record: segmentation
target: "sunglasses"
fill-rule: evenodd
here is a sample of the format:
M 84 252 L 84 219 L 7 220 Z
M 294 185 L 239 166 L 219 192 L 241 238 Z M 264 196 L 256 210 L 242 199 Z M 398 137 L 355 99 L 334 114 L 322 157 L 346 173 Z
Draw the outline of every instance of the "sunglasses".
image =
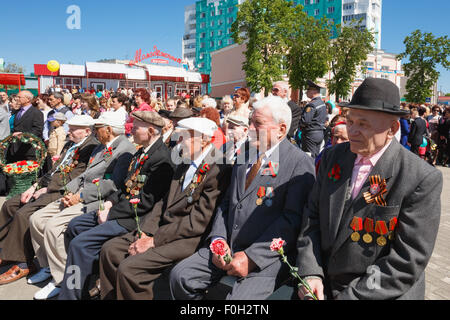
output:
M 238 98 L 242 97 L 238 94 L 234 94 L 233 97 Z

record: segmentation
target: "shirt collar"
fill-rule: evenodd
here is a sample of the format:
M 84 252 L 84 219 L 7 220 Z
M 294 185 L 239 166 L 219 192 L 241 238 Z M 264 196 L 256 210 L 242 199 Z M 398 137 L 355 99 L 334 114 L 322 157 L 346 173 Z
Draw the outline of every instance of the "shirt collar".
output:
M 265 158 L 267 159 L 271 156 L 274 151 L 279 145 L 281 141 L 280 141 L 268 150 L 265 153 Z
M 106 148 L 112 147 L 111 146 L 114 142 L 115 141 L 120 137 L 118 136 L 116 137 L 112 140 L 106 144 Z
M 370 157 L 364 157 L 358 154 L 356 160 L 355 159 L 355 164 L 361 164 L 365 162 L 365 161 L 369 161 L 373 167 L 374 166 L 377 165 L 376 164 L 392 142 L 392 139 L 390 142 L 379 151 Z
M 149 153 L 148 152 L 150 149 L 154 144 L 157 140 L 154 141 L 148 146 L 144 149 L 143 154 Z
M 194 160 L 194 161 L 190 164 L 195 166 L 195 168 L 198 168 L 202 162 L 206 157 L 212 148 L 212 144 L 210 144 L 201 155 Z

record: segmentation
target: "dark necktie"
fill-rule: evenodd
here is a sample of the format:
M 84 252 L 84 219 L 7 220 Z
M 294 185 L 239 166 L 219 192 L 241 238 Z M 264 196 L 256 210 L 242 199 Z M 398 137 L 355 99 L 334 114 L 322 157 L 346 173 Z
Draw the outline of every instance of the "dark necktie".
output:
M 258 173 L 260 168 L 262 164 L 262 160 L 264 156 L 264 154 L 259 157 L 257 162 L 252 166 L 247 176 L 245 185 L 245 189 L 246 191 Z

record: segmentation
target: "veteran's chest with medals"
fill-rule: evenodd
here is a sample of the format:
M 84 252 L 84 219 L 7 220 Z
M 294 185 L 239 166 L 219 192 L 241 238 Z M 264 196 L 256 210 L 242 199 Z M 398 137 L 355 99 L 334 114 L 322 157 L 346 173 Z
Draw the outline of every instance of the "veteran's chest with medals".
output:
M 256 195 L 257 195 L 256 205 L 260 206 L 273 207 L 273 199 L 275 195 L 274 190 L 273 184 L 271 184 L 272 180 L 270 180 L 265 185 L 261 185 L 258 187 Z M 266 167 L 260 171 L 261 176 L 267 176 L 272 177 L 269 179 L 274 179 L 278 176 L 279 162 L 269 161 Z
M 350 223 L 350 227 L 353 231 L 350 237 L 351 241 L 357 243 L 361 241 L 368 245 L 372 244 L 381 247 L 385 247 L 389 241 L 391 242 L 395 240 L 395 234 L 398 224 L 398 217 L 393 217 L 389 219 L 378 216 L 372 216 L 363 218 L 355 216 Z M 387 203 L 385 199 L 385 194 L 388 192 L 387 187 L 386 180 L 381 178 L 379 175 L 369 176 L 370 186 L 368 191 L 363 193 L 364 201 L 365 199 L 367 205 L 374 206 L 386 207 Z
M 65 164 L 60 164 L 60 173 L 63 177 L 64 178 L 70 173 L 72 172 L 74 168 L 78 165 L 79 161 L 78 161 L 80 156 L 79 153 L 79 148 L 76 148 L 70 161 Z
M 128 171 L 129 173 L 127 181 L 125 182 L 126 192 L 126 199 L 130 199 L 132 197 L 138 197 L 142 189 L 145 184 L 147 179 L 147 175 L 140 174 L 143 167 L 145 163 L 149 157 L 147 154 L 143 154 L 136 158 L 131 162 Z
M 203 162 L 200 166 L 187 188 L 186 195 L 188 204 L 192 204 L 194 201 L 194 194 L 198 187 L 206 178 L 207 174 L 210 169 L 209 163 Z

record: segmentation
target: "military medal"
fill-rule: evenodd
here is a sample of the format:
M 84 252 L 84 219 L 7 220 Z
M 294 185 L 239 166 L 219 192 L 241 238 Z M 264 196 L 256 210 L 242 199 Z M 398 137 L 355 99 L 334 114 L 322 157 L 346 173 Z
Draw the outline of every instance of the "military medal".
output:
M 198 173 L 195 174 L 189 186 L 190 192 L 189 196 L 187 198 L 187 202 L 191 205 L 194 201 L 193 194 L 195 190 L 206 177 L 207 172 L 210 170 L 209 164 L 205 162 L 203 163 L 202 163 L 198 170 Z M 184 181 L 184 176 L 183 179 Z
M 368 244 L 372 243 L 373 239 L 370 233 L 373 232 L 374 228 L 374 220 L 369 218 L 366 218 L 364 222 L 364 228 L 366 232 L 363 237 L 363 241 Z
M 354 217 L 350 225 L 351 227 L 354 231 L 351 236 L 351 240 L 354 242 L 358 242 L 360 239 L 361 238 L 359 232 L 357 232 L 363 229 L 363 227 L 362 218 L 358 217 Z
M 273 205 L 273 201 L 272 199 L 274 196 L 274 188 L 272 187 L 267 187 L 266 190 L 266 197 L 265 204 L 267 207 L 271 207 Z
M 269 176 L 275 177 L 278 175 L 279 163 L 274 162 L 270 161 L 269 160 L 268 167 L 263 170 L 262 169 L 261 175 L 264 176 Z
M 188 196 L 187 201 L 190 205 L 191 204 L 193 203 L 193 197 L 192 196 Z
M 363 195 L 365 199 L 365 200 L 368 204 L 373 203 L 374 203 L 379 206 L 386 206 L 387 204 L 383 196 L 387 191 L 386 184 L 386 180 L 381 178 L 379 175 L 369 176 L 370 186 L 369 192 L 365 192 Z
M 389 230 L 390 230 L 388 235 L 388 239 L 392 241 L 393 239 L 394 241 L 394 232 L 397 225 L 398 220 L 397 217 L 395 217 L 391 219 L 389 223 Z
M 375 232 L 380 235 L 377 239 L 377 244 L 382 247 L 386 245 L 387 243 L 387 241 L 385 237 L 384 237 L 388 232 L 387 226 L 385 221 L 377 221 L 376 224 L 375 228 Z
M 256 204 L 257 206 L 261 206 L 263 203 L 264 202 L 263 198 L 265 197 L 266 193 L 266 188 L 262 186 L 260 186 L 257 193 L 258 199 L 256 200 Z

